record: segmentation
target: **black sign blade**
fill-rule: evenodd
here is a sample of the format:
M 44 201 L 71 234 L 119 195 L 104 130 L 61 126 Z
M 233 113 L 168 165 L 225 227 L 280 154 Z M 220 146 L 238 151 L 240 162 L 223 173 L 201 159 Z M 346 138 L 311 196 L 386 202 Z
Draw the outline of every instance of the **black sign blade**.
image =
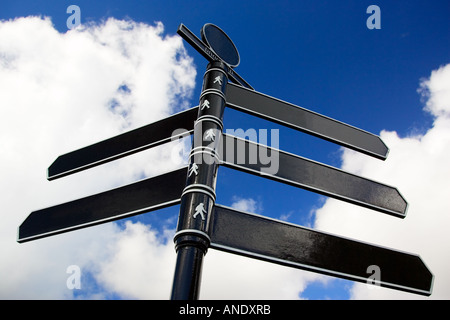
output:
M 183 24 L 180 24 L 178 28 L 177 33 L 205 58 L 210 62 L 215 61 L 222 61 L 222 59 L 215 54 L 208 46 Z M 229 78 L 235 83 L 239 85 L 253 90 L 253 87 L 239 75 L 235 71 L 230 68 L 228 74 Z
M 408 205 L 406 201 L 396 188 L 355 175 L 333 167 L 310 160 L 302 157 L 238 138 L 224 134 L 222 159 L 223 165 L 284 183 L 288 184 L 325 195 L 401 218 L 405 218 Z
M 111 190 L 48 208 L 32 212 L 20 226 L 18 232 L 18 242 L 25 242 L 74 230 L 112 221 L 159 209 L 179 203 L 182 191 L 185 185 L 187 168 L 185 167 L 174 171 Z
M 388 152 L 388 148 L 378 136 L 328 117 L 269 96 L 261 93 L 243 88 L 232 84 L 228 84 L 226 95 L 227 105 L 232 108 L 266 119 L 321 138 L 369 155 L 382 160 L 386 159 Z
M 211 240 L 211 247 L 220 250 L 287 266 L 360 282 L 369 283 L 393 289 L 429 296 L 432 290 L 433 276 L 419 256 L 372 245 L 294 225 L 260 216 L 241 212 L 228 208 L 216 205 L 212 215 Z
M 60 156 L 54 161 L 48 169 L 48 180 L 56 179 L 65 176 L 115 160 L 140 151 L 166 143 L 178 137 L 172 135 L 176 129 L 184 129 L 192 133 L 199 107 L 195 107 L 148 125 L 119 135 L 94 144 L 68 153 Z

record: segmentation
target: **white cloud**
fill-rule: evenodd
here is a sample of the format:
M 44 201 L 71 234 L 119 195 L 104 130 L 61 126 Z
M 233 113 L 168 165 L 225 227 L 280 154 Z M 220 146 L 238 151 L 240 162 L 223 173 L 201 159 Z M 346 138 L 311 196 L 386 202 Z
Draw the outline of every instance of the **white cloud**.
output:
M 158 231 L 151 226 L 127 222 L 124 229 L 113 223 L 106 224 L 23 244 L 15 243 L 17 227 L 31 211 L 78 198 L 168 170 L 179 164 L 171 148 L 158 148 L 51 182 L 45 180 L 45 170 L 57 156 L 122 132 L 151 122 L 173 112 L 187 101 L 194 85 L 195 73 L 192 60 L 185 54 L 180 37 L 162 37 L 162 25 L 151 26 L 111 19 L 102 25 L 82 26 L 63 34 L 56 32 L 48 18 L 28 17 L 0 23 L 0 85 L 2 89 L 0 104 L 2 111 L 0 141 L 2 148 L 0 189 L 4 206 L 1 213 L 0 240 L 2 256 L 8 257 L 0 261 L 0 272 L 3 276 L 0 297 L 11 299 L 60 299 L 65 298 L 102 299 L 112 297 L 139 299 L 168 299 L 170 294 L 176 257 L 172 240 L 174 230 Z M 205 258 L 204 277 L 201 294 L 205 298 L 298 298 L 298 294 L 314 274 L 210 250 Z M 65 271 L 69 265 L 79 265 L 81 272 L 81 291 L 69 290 L 65 284 L 69 275 Z M 258 212 L 263 208 L 255 199 L 233 198 L 234 206 L 240 210 Z M 246 289 L 237 292 L 232 283 L 244 285 Z M 261 288 L 269 274 L 271 279 Z
M 235 196 L 233 198 L 233 202 L 231 205 L 231 207 L 237 210 L 247 212 L 255 213 L 259 213 L 262 209 L 262 204 L 257 202 L 257 201 L 252 198 L 242 198 Z
M 236 255 L 215 250 L 209 250 L 204 259 L 204 263 L 202 279 L 202 286 L 200 292 L 200 299 L 219 299 L 223 300 L 232 299 L 243 300 L 247 299 L 266 300 L 287 300 L 300 299 L 299 295 L 306 287 L 309 282 L 314 281 L 327 281 L 324 276 L 275 264 Z
M 20 245 L 15 242 L 17 227 L 31 211 L 84 196 L 172 169 L 180 163 L 172 159 L 174 152 L 169 148 L 158 148 L 51 182 L 45 180 L 45 170 L 58 155 L 156 120 L 185 107 L 194 85 L 195 73 L 192 59 L 187 56 L 179 37 L 163 36 L 163 26 L 159 23 L 154 26 L 110 19 L 101 25 L 82 26 L 63 34 L 56 32 L 49 19 L 29 17 L 0 22 L 0 106 L 2 113 L 0 119 L 1 173 L 0 188 L 2 203 L 0 234 L 0 272 L 2 279 L 0 298 L 43 299 L 73 298 L 75 292 L 66 288 L 67 266 L 79 265 L 83 274 L 90 274 L 97 284 L 83 282 L 77 298 L 102 299 L 113 293 L 125 298 L 169 298 L 175 258 L 172 240 L 173 230 L 159 231 L 139 223 L 126 223 L 124 230 L 111 223 Z M 435 71 L 421 86 L 426 102 L 426 108 L 436 117 L 432 128 L 425 135 L 400 138 L 393 132 L 381 132 L 382 137 L 391 149 L 388 160 L 382 162 L 345 150 L 343 154 L 343 169 L 398 187 L 410 204 L 408 215 L 402 220 L 330 199 L 317 212 L 316 227 L 336 234 L 420 254 L 436 277 L 433 298 L 450 298 L 450 281 L 446 273 L 450 264 L 448 234 L 445 229 L 449 224 L 448 184 L 450 152 L 450 116 L 449 90 L 450 64 Z M 210 250 L 206 256 L 201 294 L 201 298 L 268 299 L 296 299 L 310 281 L 328 282 L 330 278 L 277 265 Z M 373 290 L 355 284 L 351 293 L 355 298 L 418 297 L 386 289 Z M 240 210 L 261 213 L 263 205 L 254 199 L 233 198 L 234 207 Z M 82 286 L 101 286 L 90 291 Z
M 0 106 L 2 113 L 0 120 L 0 144 L 1 148 L 0 187 L 2 202 L 0 233 L 0 272 L 2 276 L 0 298 L 71 298 L 74 292 L 66 288 L 67 266 L 77 264 L 84 273 L 90 272 L 118 294 L 140 297 L 145 293 L 130 293 L 128 288 L 107 280 L 108 273 L 113 274 L 122 267 L 122 243 L 133 243 L 133 238 L 142 240 L 142 248 L 155 247 L 157 257 L 161 254 L 153 231 L 138 225 L 129 225 L 122 231 L 114 224 L 108 224 L 19 245 L 15 242 L 17 228 L 30 212 L 107 189 L 176 168 L 179 163 L 171 161 L 175 152 L 165 146 L 52 182 L 46 181 L 46 169 L 59 155 L 154 121 L 186 107 L 194 86 L 196 72 L 191 58 L 186 55 L 181 37 L 175 36 L 163 36 L 163 25 L 158 22 L 155 26 L 111 19 L 100 25 L 81 26 L 63 34 L 54 29 L 49 18 L 27 17 L 0 22 Z M 102 298 L 102 294 L 98 289 L 94 295 L 79 293 L 86 298 Z M 114 244 L 107 247 L 114 238 Z
M 166 230 L 159 234 L 149 226 L 144 225 L 140 223 L 132 223 L 127 220 L 125 230 L 119 233 L 113 238 L 109 240 L 108 249 L 111 256 L 104 260 L 100 260 L 100 265 L 97 274 L 97 279 L 108 291 L 121 293 L 122 297 L 133 299 L 166 299 L 170 298 L 171 285 L 173 278 L 176 257 L 173 242 L 174 230 Z
M 426 109 L 436 117 L 448 117 L 450 114 L 450 92 L 449 88 L 450 78 L 450 63 L 436 70 L 432 71 L 430 78 L 422 81 L 419 92 L 427 99 L 426 104 Z
M 322 230 L 420 255 L 435 277 L 432 299 L 450 299 L 450 277 L 448 273 L 450 266 L 450 235 L 447 230 L 450 223 L 450 203 L 448 199 L 450 191 L 450 63 L 432 72 L 430 78 L 422 81 L 420 91 L 426 99 L 426 110 L 435 117 L 433 125 L 425 134 L 401 138 L 394 132 L 383 131 L 380 136 L 391 149 L 388 158 L 384 163 L 346 149 L 342 156 L 342 169 L 397 187 L 409 203 L 409 208 L 405 220 L 399 219 L 338 201 L 329 199 L 322 208 L 317 211 L 315 227 Z M 352 298 L 359 299 L 419 299 L 421 296 L 380 288 L 375 288 L 357 283 L 351 291 Z
M 322 283 L 327 283 L 331 278 L 313 273 L 295 269 L 259 260 L 210 249 L 204 259 L 204 263 L 202 279 L 202 286 L 200 292 L 200 299 L 235 299 L 239 300 L 250 299 L 272 300 L 283 299 L 287 300 L 300 299 L 301 292 L 306 288 L 307 284 L 314 281 L 318 281 Z M 263 210 L 263 205 L 261 201 L 257 201 L 252 198 L 242 198 L 234 195 L 231 207 L 241 211 L 261 214 Z

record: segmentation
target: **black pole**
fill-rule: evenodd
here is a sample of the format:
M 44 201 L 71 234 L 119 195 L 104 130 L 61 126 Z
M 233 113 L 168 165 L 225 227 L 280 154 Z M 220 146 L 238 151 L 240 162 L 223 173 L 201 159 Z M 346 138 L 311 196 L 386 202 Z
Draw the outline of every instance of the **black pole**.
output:
M 198 299 L 201 278 L 202 262 L 210 243 L 209 230 L 210 215 L 215 202 L 215 190 L 219 157 L 219 145 L 222 138 L 223 126 L 222 120 L 225 107 L 225 93 L 228 80 L 227 76 L 228 68 L 223 62 L 215 61 L 208 64 L 203 80 L 202 92 L 200 96 L 198 117 L 195 123 L 192 148 L 189 158 L 189 166 L 186 186 L 182 194 L 177 231 L 174 237 L 175 247 L 177 254 L 177 258 L 171 298 L 175 300 L 193 300 Z

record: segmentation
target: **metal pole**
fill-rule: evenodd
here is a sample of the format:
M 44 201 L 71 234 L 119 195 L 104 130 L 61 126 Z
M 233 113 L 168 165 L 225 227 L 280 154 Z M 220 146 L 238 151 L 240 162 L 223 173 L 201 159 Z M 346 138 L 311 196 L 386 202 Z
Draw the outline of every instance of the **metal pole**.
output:
M 210 243 L 209 230 L 210 217 L 215 201 L 215 190 L 219 158 L 219 148 L 222 137 L 223 125 L 222 119 L 225 107 L 225 93 L 228 79 L 227 74 L 228 68 L 223 62 L 215 61 L 208 64 L 203 80 L 202 92 L 200 96 L 198 117 L 195 123 L 192 148 L 189 158 L 189 163 L 186 186 L 182 194 L 177 231 L 174 237 L 175 247 L 177 254 L 177 258 L 171 298 L 175 300 L 193 300 L 198 299 L 201 278 L 202 262 Z

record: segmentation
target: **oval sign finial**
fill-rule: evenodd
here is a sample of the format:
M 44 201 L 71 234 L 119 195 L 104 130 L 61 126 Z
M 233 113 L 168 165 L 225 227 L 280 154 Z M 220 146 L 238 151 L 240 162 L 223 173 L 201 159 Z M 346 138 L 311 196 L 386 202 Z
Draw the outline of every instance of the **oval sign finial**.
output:
M 234 44 L 225 32 L 214 24 L 209 23 L 204 25 L 201 31 L 202 40 L 209 46 L 212 51 L 231 67 L 235 67 L 239 65 L 240 59 L 239 54 Z

